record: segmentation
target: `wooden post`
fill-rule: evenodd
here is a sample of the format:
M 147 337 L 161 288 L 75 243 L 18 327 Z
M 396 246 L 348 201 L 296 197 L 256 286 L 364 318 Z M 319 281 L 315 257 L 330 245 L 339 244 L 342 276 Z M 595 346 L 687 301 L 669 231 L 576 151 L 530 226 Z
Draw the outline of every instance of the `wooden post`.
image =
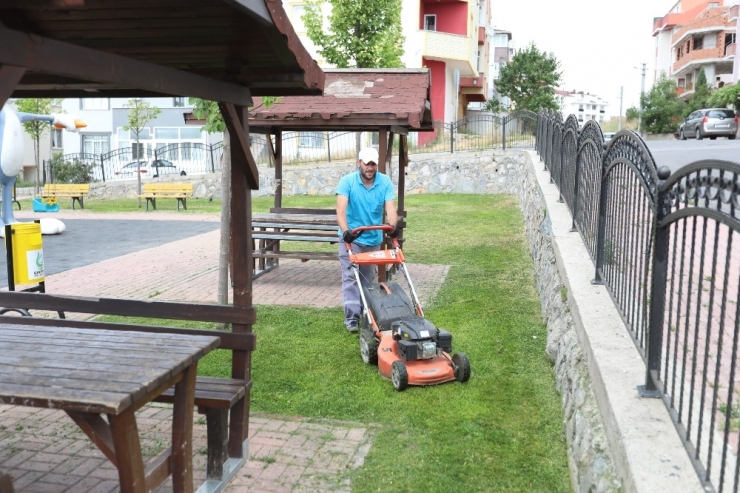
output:
M 275 187 L 276 185 L 274 203 L 276 208 L 282 207 L 282 173 L 283 171 L 282 166 L 283 162 L 282 157 L 282 130 L 277 128 L 275 135 Z
M 231 177 L 232 183 L 231 204 L 231 228 L 230 255 L 233 268 L 233 305 L 237 307 L 252 307 L 253 296 L 252 289 L 253 261 L 251 190 L 259 188 L 259 179 L 256 166 L 249 145 L 247 108 L 221 103 L 220 108 L 231 138 L 231 154 L 232 158 Z M 243 443 L 248 437 L 249 401 L 250 394 L 248 389 L 245 398 L 232 407 L 229 431 L 229 457 L 243 458 Z M 251 381 L 251 351 L 234 351 L 232 359 L 232 378 Z M 233 324 L 232 333 L 251 333 L 252 328 L 251 324 Z
M 387 166 L 389 157 L 388 148 L 388 133 L 389 127 L 385 126 L 379 126 L 379 153 L 378 172 L 385 174 L 387 174 Z M 379 266 L 378 271 L 378 282 L 386 282 L 386 275 L 385 268 Z M 385 247 L 381 244 L 381 248 Z

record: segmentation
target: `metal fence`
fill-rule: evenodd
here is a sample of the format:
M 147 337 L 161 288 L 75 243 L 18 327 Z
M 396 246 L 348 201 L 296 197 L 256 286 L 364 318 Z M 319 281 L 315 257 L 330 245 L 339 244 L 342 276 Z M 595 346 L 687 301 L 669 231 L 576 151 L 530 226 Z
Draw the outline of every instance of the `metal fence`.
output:
M 740 325 L 740 237 L 740 164 L 722 161 L 697 161 L 672 174 L 668 168 L 657 169 L 653 158 L 640 136 L 628 130 L 617 133 L 605 150 L 599 125 L 588 121 L 581 129 L 559 114 L 546 110 L 539 113 L 536 149 L 573 215 L 573 230 L 579 232 L 595 264 L 595 282 L 605 284 L 647 366 L 646 380 L 640 391 L 642 396 L 662 398 L 707 491 L 739 491 L 740 395 L 737 378 Z
M 163 146 L 156 149 L 142 149 L 136 157 L 130 148 L 119 149 L 103 154 L 66 154 L 44 163 L 44 182 L 54 182 L 56 163 L 77 164 L 86 167 L 92 182 L 102 182 L 131 178 L 131 170 L 138 162 L 155 164 L 151 173 L 139 171 L 144 176 L 152 176 L 164 173 L 174 173 L 182 175 L 218 172 L 221 168 L 223 153 L 223 142 L 211 145 L 196 143 L 182 143 Z M 520 110 L 501 118 L 493 115 L 477 115 L 451 123 L 435 122 L 434 132 L 409 133 L 408 151 L 411 154 L 481 150 L 496 148 L 534 148 L 538 122 L 536 113 Z M 291 165 L 349 160 L 354 160 L 360 147 L 378 145 L 378 132 L 352 132 L 292 131 L 281 133 L 283 165 Z M 273 166 L 271 149 L 275 148 L 275 136 L 252 134 L 250 138 L 250 148 L 257 165 Z M 394 148 L 399 147 L 396 140 Z

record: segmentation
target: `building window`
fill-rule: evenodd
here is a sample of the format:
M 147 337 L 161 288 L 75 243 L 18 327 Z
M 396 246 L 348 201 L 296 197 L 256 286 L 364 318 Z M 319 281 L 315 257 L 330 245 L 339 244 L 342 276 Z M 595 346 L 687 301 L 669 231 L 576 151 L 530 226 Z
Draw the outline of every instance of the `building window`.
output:
M 697 37 L 693 38 L 693 49 L 695 50 L 699 50 L 703 49 L 703 41 L 704 39 L 702 35 L 701 37 Z
M 436 14 L 427 14 L 425 15 L 424 16 L 424 30 L 436 31 Z
M 320 132 L 300 132 L 300 147 L 323 147 L 323 134 Z
M 84 110 L 109 110 L 109 100 L 106 98 L 84 98 L 80 100 L 80 108 Z
M 579 111 L 581 112 L 584 111 L 584 108 L 582 104 L 579 104 L 578 112 Z
M 107 134 L 84 134 L 81 136 L 82 142 L 82 152 L 86 154 L 107 154 L 110 150 L 110 146 L 109 141 L 111 137 Z
M 145 158 L 144 153 L 144 145 L 143 143 L 139 143 L 133 142 L 132 144 L 131 142 L 132 155 L 132 159 L 143 159 Z
M 173 97 L 173 106 L 176 107 L 184 107 L 185 105 L 185 98 L 183 97 Z
M 63 148 L 63 139 L 62 141 L 63 134 L 63 130 L 61 129 L 52 128 L 51 137 L 52 144 L 52 148 L 59 149 Z
M 306 32 L 305 25 L 303 21 L 303 16 L 305 13 L 305 5 L 292 5 L 292 22 L 295 32 Z

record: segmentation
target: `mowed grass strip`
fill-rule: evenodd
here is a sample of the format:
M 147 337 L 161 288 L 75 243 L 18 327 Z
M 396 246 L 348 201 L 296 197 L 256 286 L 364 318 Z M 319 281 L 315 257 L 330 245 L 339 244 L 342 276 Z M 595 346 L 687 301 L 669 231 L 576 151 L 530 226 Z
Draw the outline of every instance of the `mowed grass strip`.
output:
M 552 367 L 545 355 L 546 333 L 534 284 L 533 267 L 523 231 L 522 218 L 514 196 L 440 195 L 415 195 L 407 197 L 408 225 L 404 250 L 410 263 L 451 265 L 449 276 L 425 314 L 436 326 L 452 331 L 454 350 L 468 354 L 473 374 L 466 384 L 454 382 L 432 387 L 413 387 L 397 393 L 389 382 L 378 375 L 376 367 L 364 365 L 359 356 L 358 338 L 344 331 L 342 310 L 259 305 L 254 330 L 259 340 L 253 356 L 252 411 L 280 415 L 328 418 L 380 425 L 363 467 L 349 473 L 354 492 L 379 491 L 442 492 L 458 491 L 551 492 L 571 491 L 560 397 L 555 390 Z M 198 371 L 204 375 L 230 376 L 230 353 L 217 350 L 202 361 Z M 287 199 L 285 206 L 331 207 L 333 197 Z M 280 276 L 279 269 L 269 275 Z

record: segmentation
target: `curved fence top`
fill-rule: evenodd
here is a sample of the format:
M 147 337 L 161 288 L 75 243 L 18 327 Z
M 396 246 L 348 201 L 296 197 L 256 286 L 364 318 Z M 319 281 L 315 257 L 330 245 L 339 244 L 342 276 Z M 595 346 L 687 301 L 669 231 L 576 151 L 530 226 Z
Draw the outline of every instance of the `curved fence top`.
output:
M 615 135 L 604 153 L 602 164 L 604 171 L 603 176 L 607 176 L 613 167 L 618 163 L 628 163 L 635 171 L 648 191 L 654 203 L 656 197 L 658 182 L 657 170 L 655 162 L 644 141 L 638 134 L 630 130 L 622 130 Z
M 589 139 L 594 141 L 603 146 L 604 139 L 603 132 L 600 125 L 596 122 L 592 120 L 588 120 L 584 125 L 579 134 L 579 148 L 580 144 Z
M 577 119 L 574 115 L 570 114 L 567 118 L 564 124 L 566 130 L 568 129 L 572 129 L 575 131 L 577 139 L 577 137 L 579 130 L 579 124 Z
M 740 232 L 740 164 L 728 161 L 714 160 L 701 160 L 687 165 L 674 174 L 666 176 L 661 188 L 666 192 L 665 217 L 660 226 L 669 224 L 683 217 L 700 215 L 709 217 L 730 227 L 734 232 Z M 669 171 L 661 169 L 667 175 Z
M 503 123 L 505 124 L 514 119 L 519 118 L 526 118 L 534 120 L 538 119 L 537 118 L 537 114 L 529 110 L 515 110 L 510 113 L 503 119 Z

